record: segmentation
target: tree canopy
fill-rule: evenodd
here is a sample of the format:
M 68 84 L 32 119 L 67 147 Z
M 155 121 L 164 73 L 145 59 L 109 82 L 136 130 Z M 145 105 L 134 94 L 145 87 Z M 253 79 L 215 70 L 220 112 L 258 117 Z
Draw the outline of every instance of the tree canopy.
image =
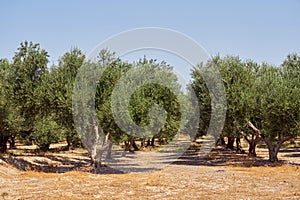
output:
M 288 56 L 281 66 L 273 66 L 266 63 L 258 64 L 252 61 L 247 61 L 243 62 L 239 57 L 229 56 L 222 58 L 218 56 L 213 57 L 206 65 L 216 65 L 220 71 L 222 77 L 222 81 L 226 89 L 227 108 L 225 124 L 220 137 L 228 137 L 228 142 L 227 147 L 233 148 L 234 138 L 246 137 L 253 134 L 265 141 L 268 147 L 270 155 L 269 156 L 270 161 L 278 161 L 277 154 L 283 142 L 300 135 L 299 120 L 300 115 L 299 104 L 299 55 L 293 54 Z M 195 90 L 201 103 L 200 108 L 203 116 L 200 121 L 200 135 L 204 134 L 207 126 L 211 109 L 209 94 L 202 77 L 198 66 L 194 69 L 192 73 L 194 79 L 192 86 Z
M 300 135 L 300 101 L 299 97 L 300 87 L 300 57 L 296 54 L 289 54 L 280 66 L 274 66 L 267 63 L 259 64 L 250 60 L 242 61 L 238 56 L 214 56 L 206 63 L 199 63 L 192 71 L 192 81 L 188 88 L 187 94 L 192 91 L 197 95 L 197 102 L 201 115 L 194 120 L 192 102 L 181 89 L 172 67 L 165 62 L 158 62 L 154 59 L 143 58 L 133 63 L 126 62 L 119 58 L 115 57 L 114 53 L 105 49 L 99 52 L 98 60 L 95 64 L 85 60 L 85 55 L 77 48 L 73 48 L 60 57 L 57 65 L 49 65 L 49 53 L 39 45 L 26 41 L 21 43 L 12 60 L 0 59 L 0 150 L 5 153 L 7 141 L 13 149 L 14 141 L 17 137 L 20 141 L 33 142 L 43 151 L 49 150 L 50 144 L 65 140 L 68 144 L 68 148 L 77 147 L 87 142 L 77 131 L 84 131 L 88 137 L 97 133 L 109 136 L 111 141 L 117 144 L 124 143 L 129 148 L 139 149 L 134 141 L 141 140 L 141 146 L 154 145 L 155 139 L 165 144 L 172 140 L 179 131 L 184 132 L 192 137 L 190 126 L 195 122 L 199 125 L 197 136 L 206 135 L 211 120 L 218 120 L 218 117 L 211 119 L 212 111 L 226 106 L 226 115 L 224 127 L 220 134 L 221 138 L 228 137 L 227 147 L 232 148 L 235 140 L 238 146 L 241 138 L 245 138 L 250 144 L 249 153 L 255 156 L 255 146 L 260 141 L 264 141 L 268 147 L 270 161 L 278 161 L 277 154 L 283 143 Z M 205 80 L 203 68 L 208 69 L 212 66 L 216 66 L 221 75 L 221 79 L 226 91 L 227 105 L 219 105 L 212 103 L 212 97 L 219 98 L 220 94 L 209 94 L 215 91 L 210 91 Z M 81 121 L 83 130 L 77 130 L 75 122 L 82 112 L 90 109 L 94 111 L 86 121 Z M 81 105 L 80 101 L 74 100 L 74 92 L 87 101 L 88 105 Z M 95 137 L 96 141 L 89 154 L 95 154 L 95 148 L 103 138 Z M 83 65 L 86 71 L 79 77 Z M 121 124 L 131 124 L 131 130 Z M 79 80 L 81 84 L 74 84 Z M 100 73 L 95 73 L 96 68 Z

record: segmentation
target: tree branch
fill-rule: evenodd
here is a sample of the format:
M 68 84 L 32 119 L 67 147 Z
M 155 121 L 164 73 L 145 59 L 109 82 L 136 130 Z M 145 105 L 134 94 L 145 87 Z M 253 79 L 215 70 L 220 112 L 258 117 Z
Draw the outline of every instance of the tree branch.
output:
M 254 132 L 260 135 L 261 135 L 261 131 L 257 128 L 249 121 L 248 124 L 248 126 L 254 130 Z
M 243 131 L 240 131 L 240 133 L 249 144 L 250 144 L 250 141 L 247 136 Z

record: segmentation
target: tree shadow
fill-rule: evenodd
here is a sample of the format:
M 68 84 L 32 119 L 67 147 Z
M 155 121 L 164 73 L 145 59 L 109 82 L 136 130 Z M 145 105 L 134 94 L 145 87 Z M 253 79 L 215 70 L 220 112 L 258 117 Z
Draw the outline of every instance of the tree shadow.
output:
M 253 157 L 245 153 L 237 153 L 236 150 L 229 149 L 225 147 L 219 146 L 212 149 L 210 153 L 206 155 L 201 155 L 201 151 L 189 150 L 187 151 L 174 162 L 173 161 L 172 165 L 181 165 L 204 166 L 222 166 L 245 167 L 250 167 L 273 166 L 278 166 L 286 164 L 291 165 L 300 166 L 300 164 L 296 163 L 291 163 L 284 160 L 281 160 L 276 163 L 272 163 L 267 159 L 262 156 Z M 300 154 L 290 154 L 290 156 L 300 157 Z
M 116 174 L 148 172 L 150 171 L 161 170 L 158 168 L 138 166 L 138 161 L 130 164 L 128 163 L 112 163 L 96 168 L 92 165 L 87 153 L 85 152 L 70 152 L 71 156 L 61 155 L 56 155 L 55 153 L 60 152 L 59 149 L 52 150 L 50 154 L 49 153 L 38 155 L 34 154 L 32 151 L 27 151 L 24 148 L 25 155 L 12 155 L 0 156 L 3 161 L 22 171 L 33 171 L 49 173 L 64 173 L 72 171 L 85 172 L 96 174 Z M 193 145 L 179 157 L 175 157 L 167 153 L 162 152 L 161 158 L 158 162 L 162 164 L 198 166 L 231 166 L 246 167 L 275 166 L 287 164 L 289 165 L 300 166 L 300 164 L 298 163 L 287 162 L 283 160 L 275 164 L 269 162 L 266 158 L 261 156 L 255 157 L 251 157 L 244 153 L 237 153 L 236 150 L 232 150 L 221 146 L 212 149 L 210 153 L 206 155 L 202 155 L 200 144 Z M 294 157 L 299 158 L 300 156 L 299 148 L 289 148 L 287 149 L 283 149 L 279 152 L 287 153 L 281 157 Z
M 300 153 L 300 148 L 298 147 L 288 147 L 290 148 L 282 149 L 278 152 L 286 153 L 289 153 L 296 152 Z
M 282 156 L 285 157 L 300 157 L 300 153 L 291 153 L 293 154 L 289 154 Z
M 63 165 L 63 166 L 55 164 L 52 165 L 45 161 L 41 160 L 35 160 L 34 162 L 30 162 L 24 159 L 25 158 L 9 156 L 7 157 L 2 157 L 1 159 L 7 163 L 20 170 L 25 171 L 33 171 L 49 173 L 63 173 L 71 171 L 78 171 L 79 168 L 85 166 L 81 163 L 80 163 L 76 165 Z

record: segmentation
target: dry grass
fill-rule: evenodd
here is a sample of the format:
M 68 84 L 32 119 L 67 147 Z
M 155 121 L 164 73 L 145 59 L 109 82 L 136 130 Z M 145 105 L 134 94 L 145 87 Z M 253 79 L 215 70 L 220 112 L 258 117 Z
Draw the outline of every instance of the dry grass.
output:
M 254 167 L 250 168 L 232 167 L 182 166 L 170 166 L 160 171 L 143 173 L 141 174 L 121 174 L 117 175 L 113 174 L 107 175 L 92 174 L 83 172 L 69 172 L 62 174 L 31 172 L 24 172 L 10 178 L 1 176 L 1 187 L 0 192 L 8 192 L 6 199 L 151 199 L 237 199 L 300 199 L 300 193 L 299 188 L 300 183 L 299 179 L 300 169 L 294 166 L 264 167 Z
M 82 162 L 82 165 L 73 170 L 69 170 L 64 173 L 37 172 L 44 168 L 26 171 L 17 169 L 5 163 L 0 164 L 0 199 L 22 199 L 109 199 L 222 199 L 290 199 L 300 199 L 300 165 L 299 157 L 291 157 L 287 156 L 283 153 L 281 158 L 288 159 L 292 159 L 297 164 L 293 165 L 269 166 L 264 164 L 264 161 L 260 166 L 258 161 L 265 160 L 266 154 L 265 149 L 259 149 L 258 153 L 261 157 L 257 159 L 250 158 L 243 154 L 238 155 L 231 151 L 219 148 L 213 151 L 205 161 L 186 162 L 174 163 L 159 171 L 139 173 L 123 174 L 99 174 L 91 173 L 91 167 L 83 162 L 88 159 L 85 151 L 60 152 L 48 153 L 44 156 L 40 156 L 26 155 L 27 161 L 43 166 L 55 161 L 58 166 L 52 165 L 52 169 L 74 165 L 75 161 Z M 286 154 L 297 155 L 299 151 L 286 151 Z M 22 159 L 20 155 L 13 158 L 16 159 Z

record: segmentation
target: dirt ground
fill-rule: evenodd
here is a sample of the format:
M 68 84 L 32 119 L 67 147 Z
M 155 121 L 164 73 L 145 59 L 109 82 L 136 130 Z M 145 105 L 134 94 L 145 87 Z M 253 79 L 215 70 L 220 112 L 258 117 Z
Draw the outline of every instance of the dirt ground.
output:
M 197 149 L 193 148 L 173 163 L 159 170 L 136 173 L 121 173 L 108 167 L 103 167 L 97 171 L 89 165 L 89 159 L 86 152 L 81 149 L 70 151 L 54 151 L 41 155 L 33 154 L 33 149 L 24 149 L 20 147 L 12 152 L 13 156 L 2 156 L 0 163 L 0 198 L 7 200 L 12 199 L 116 199 L 229 199 L 237 200 L 260 199 L 300 199 L 300 147 L 282 148 L 279 159 L 284 161 L 274 167 L 267 162 L 267 150 L 261 148 L 257 150 L 258 158 L 252 158 L 244 154 L 237 154 L 233 151 L 220 147 L 216 148 L 205 158 L 197 159 Z

